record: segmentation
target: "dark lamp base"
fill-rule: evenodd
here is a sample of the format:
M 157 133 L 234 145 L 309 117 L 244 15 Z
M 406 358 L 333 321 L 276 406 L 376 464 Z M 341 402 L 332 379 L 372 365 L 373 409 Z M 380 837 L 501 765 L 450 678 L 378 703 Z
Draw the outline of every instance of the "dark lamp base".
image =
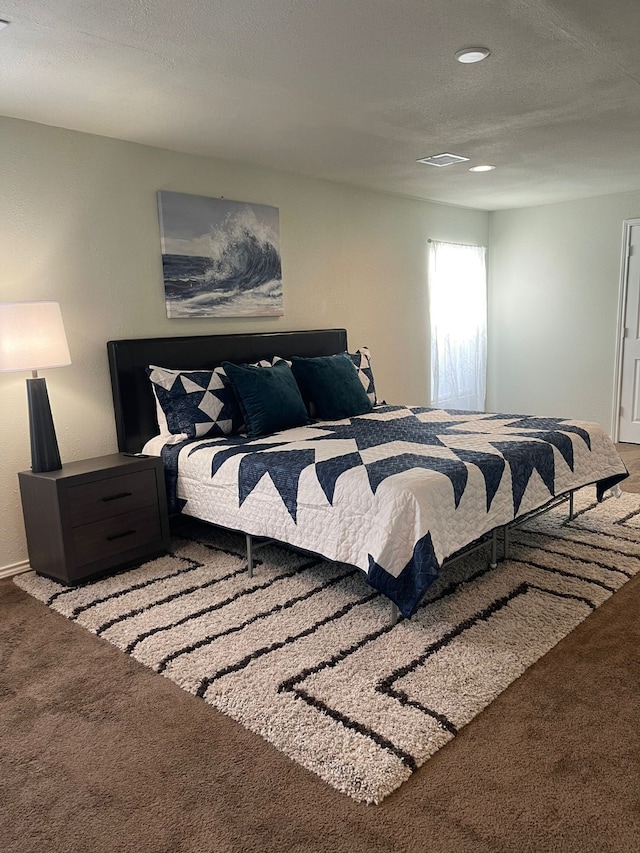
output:
M 32 378 L 26 380 L 29 413 L 32 471 L 37 473 L 58 470 L 62 468 L 48 395 L 45 378 Z

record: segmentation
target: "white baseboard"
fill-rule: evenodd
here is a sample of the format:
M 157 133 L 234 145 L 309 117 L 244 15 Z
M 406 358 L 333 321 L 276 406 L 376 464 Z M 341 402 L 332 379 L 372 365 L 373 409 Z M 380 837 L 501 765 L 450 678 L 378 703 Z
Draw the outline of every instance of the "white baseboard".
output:
M 21 562 L 5 566 L 0 568 L 0 579 L 10 577 L 30 570 L 29 562 L 25 560 Z

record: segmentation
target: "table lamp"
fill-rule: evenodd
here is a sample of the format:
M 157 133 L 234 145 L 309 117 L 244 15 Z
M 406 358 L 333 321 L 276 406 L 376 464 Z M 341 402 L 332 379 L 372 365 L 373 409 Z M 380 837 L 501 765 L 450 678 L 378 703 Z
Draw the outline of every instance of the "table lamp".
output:
M 29 414 L 32 471 L 37 472 L 53 471 L 62 468 L 45 379 L 38 376 L 37 371 L 71 364 L 70 356 L 58 302 L 35 301 L 31 302 L 10 302 L 0 303 L 0 372 L 32 371 L 32 378 L 26 380 Z

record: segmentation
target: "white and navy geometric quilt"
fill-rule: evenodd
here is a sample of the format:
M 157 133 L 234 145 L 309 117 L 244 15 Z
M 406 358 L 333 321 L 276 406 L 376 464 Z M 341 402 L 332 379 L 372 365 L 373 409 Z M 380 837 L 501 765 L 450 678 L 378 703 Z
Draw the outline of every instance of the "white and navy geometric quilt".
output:
M 610 438 L 598 424 L 553 418 L 453 411 L 418 407 L 380 406 L 369 414 L 340 421 L 316 423 L 252 440 L 239 436 L 188 441 L 162 448 L 172 508 L 218 525 L 277 540 L 363 569 L 370 584 L 394 601 L 405 616 L 411 615 L 445 559 L 484 534 L 548 502 L 552 497 L 593 482 L 598 484 L 599 495 L 628 474 Z

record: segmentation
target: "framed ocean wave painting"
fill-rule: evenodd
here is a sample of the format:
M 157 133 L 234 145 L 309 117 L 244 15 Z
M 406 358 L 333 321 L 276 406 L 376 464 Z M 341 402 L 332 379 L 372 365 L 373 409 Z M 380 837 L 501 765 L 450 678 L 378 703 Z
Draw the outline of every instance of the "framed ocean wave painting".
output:
M 158 203 L 166 309 L 168 318 L 263 316 L 283 316 L 283 303 L 279 227 L 279 210 L 275 207 L 167 191 L 158 191 Z

